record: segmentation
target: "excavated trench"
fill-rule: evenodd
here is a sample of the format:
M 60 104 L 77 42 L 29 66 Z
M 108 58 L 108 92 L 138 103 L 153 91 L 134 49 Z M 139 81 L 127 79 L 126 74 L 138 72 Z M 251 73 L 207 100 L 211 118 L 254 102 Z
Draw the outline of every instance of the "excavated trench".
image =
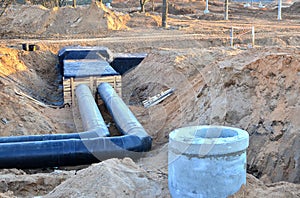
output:
M 248 172 L 267 182 L 286 181 L 298 183 L 297 161 L 299 146 L 297 128 L 298 103 L 296 99 L 298 95 L 298 77 L 299 53 L 292 49 L 281 49 L 275 48 L 263 49 L 244 51 L 234 54 L 227 54 L 222 50 L 217 49 L 207 50 L 197 50 L 185 52 L 181 51 L 175 53 L 167 50 L 163 52 L 154 52 L 145 57 L 139 66 L 124 73 L 124 100 L 134 105 L 133 110 L 137 117 L 154 138 L 154 142 L 167 142 L 167 136 L 155 134 L 151 129 L 155 124 L 155 119 L 164 115 L 151 113 L 150 118 L 140 106 L 140 101 L 156 93 L 161 89 L 165 88 L 158 80 L 167 75 L 171 78 L 176 80 L 172 71 L 181 71 L 191 83 L 197 95 L 197 100 L 183 96 L 186 104 L 180 102 L 178 93 L 187 93 L 175 80 L 173 85 L 180 91 L 163 103 L 158 105 L 158 108 L 163 108 L 167 114 L 166 120 L 160 120 L 165 123 L 158 131 L 166 134 L 173 128 L 179 127 L 180 123 L 175 118 L 179 116 L 185 124 L 205 124 L 205 116 L 214 124 L 223 124 L 242 128 L 250 133 L 250 147 L 248 151 Z M 48 81 L 57 78 L 57 74 L 48 80 L 45 74 L 52 70 L 49 66 L 34 70 L 35 64 L 47 57 L 44 53 L 39 57 L 35 51 L 21 57 L 26 62 L 32 64 L 32 71 L 38 72 Z M 108 111 L 104 105 L 100 102 L 100 109 L 106 123 L 113 123 Z M 224 99 L 224 91 L 227 95 L 226 111 L 224 115 L 216 110 L 222 107 L 216 102 Z M 22 86 L 30 91 L 29 87 L 36 91 L 32 96 L 42 91 L 33 86 L 29 82 L 24 80 Z M 189 65 L 197 66 L 198 74 L 192 73 L 193 69 L 189 68 Z M 179 103 L 181 112 L 175 111 L 175 103 Z M 55 53 L 47 55 L 55 63 Z M 55 111 L 68 111 L 69 106 Z M 46 90 L 56 90 L 55 85 Z M 151 71 L 152 65 L 156 65 L 155 71 Z M 151 80 L 147 87 L 143 82 Z M 35 114 L 31 115 L 38 121 Z M 7 119 L 12 124 L 12 118 Z M 50 127 L 55 122 L 49 122 Z M 43 94 L 50 95 L 50 91 Z M 214 99 L 209 96 L 213 93 Z M 210 75 L 202 77 L 205 73 Z M 36 60 L 32 61 L 35 55 Z M 199 106 L 204 108 L 194 108 Z M 201 59 L 203 63 L 199 64 Z M 24 79 L 20 78 L 19 82 Z

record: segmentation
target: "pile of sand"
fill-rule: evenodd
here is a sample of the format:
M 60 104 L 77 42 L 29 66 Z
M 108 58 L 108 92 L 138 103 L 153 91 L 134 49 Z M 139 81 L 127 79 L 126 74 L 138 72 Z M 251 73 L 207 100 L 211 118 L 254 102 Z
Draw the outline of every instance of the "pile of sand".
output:
M 129 16 L 128 20 L 126 24 L 127 27 L 132 28 L 146 28 L 157 27 L 161 26 L 161 16 L 159 15 L 155 15 L 147 13 L 134 12 L 134 13 L 129 14 Z M 141 23 L 142 20 L 142 25 Z
M 73 197 L 129 197 L 161 197 L 162 193 L 162 186 L 150 177 L 152 176 L 144 170 L 140 168 L 129 158 L 125 158 L 121 160 L 117 159 L 110 159 L 100 163 L 92 165 L 89 168 L 78 171 L 75 177 L 70 178 L 57 187 L 44 198 Z
M 169 3 L 168 6 L 168 14 L 179 15 L 195 14 L 196 12 L 196 10 L 192 8 L 181 7 L 173 3 Z M 161 13 L 162 11 L 162 4 L 161 6 L 157 6 L 155 9 L 155 11 Z
M 8 197 L 12 198 L 17 196 L 18 197 L 31 197 L 38 196 L 46 194 L 52 190 L 58 185 L 62 183 L 65 180 L 71 177 L 75 174 L 75 171 L 56 171 L 49 173 L 40 173 L 30 174 L 25 172 L 21 170 L 13 169 L 2 169 L 0 172 L 0 197 L 3 198 Z
M 290 183 L 286 182 L 280 182 L 267 185 L 266 185 L 262 182 L 253 176 L 249 174 L 247 174 L 247 182 L 246 186 L 242 186 L 242 187 L 239 192 L 232 196 L 229 197 L 232 198 L 241 198 L 250 197 L 248 198 L 254 197 L 252 198 L 259 197 L 272 198 L 277 197 L 275 198 L 299 197 L 300 195 L 300 185 Z
M 0 33 L 3 37 L 8 36 L 8 34 L 18 35 L 20 36 L 29 34 L 43 36 L 51 35 L 55 36 L 76 35 L 96 35 L 103 34 L 109 30 L 115 30 L 126 29 L 125 21 L 126 17 L 118 16 L 103 5 L 99 3 L 93 3 L 88 6 L 78 6 L 77 8 L 69 7 L 64 7 L 49 9 L 42 6 L 22 5 L 12 5 L 8 7 L 3 15 L 0 19 L 1 28 Z
M 300 6 L 300 2 L 294 2 L 291 6 L 287 8 L 283 8 L 283 11 L 289 14 L 299 14 Z
M 1 47 L 0 66 L 0 119 L 0 136 L 21 135 L 59 133 L 72 132 L 76 131 L 72 116 L 69 108 L 59 109 L 46 108 L 20 94 L 25 94 L 46 104 L 55 104 L 62 100 L 61 90 L 58 86 L 58 72 L 55 68 L 56 62 L 56 55 L 51 53 L 49 50 L 40 50 L 32 52 L 29 52 L 13 48 Z

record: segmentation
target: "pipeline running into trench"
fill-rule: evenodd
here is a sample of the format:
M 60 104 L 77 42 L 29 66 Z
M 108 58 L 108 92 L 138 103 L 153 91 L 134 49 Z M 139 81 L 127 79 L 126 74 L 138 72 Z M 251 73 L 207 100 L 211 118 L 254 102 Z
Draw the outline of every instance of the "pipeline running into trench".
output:
M 76 89 L 76 94 L 83 125 L 85 131 L 76 133 L 20 136 L 0 137 L 0 168 L 39 168 L 50 167 L 69 166 L 89 164 L 105 160 L 111 158 L 122 158 L 126 157 L 137 158 L 141 157 L 142 153 L 151 150 L 152 139 L 147 133 L 127 106 L 108 83 L 101 83 L 98 87 L 98 91 L 107 108 L 114 120 L 122 136 L 115 136 L 109 137 L 109 132 L 98 108 L 88 86 L 81 84 Z

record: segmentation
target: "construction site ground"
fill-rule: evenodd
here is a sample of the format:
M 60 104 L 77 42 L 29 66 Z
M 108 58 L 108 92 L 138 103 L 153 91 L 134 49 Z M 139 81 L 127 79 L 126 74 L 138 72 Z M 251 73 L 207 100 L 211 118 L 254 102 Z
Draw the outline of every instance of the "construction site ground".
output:
M 139 1 L 113 0 L 111 9 L 95 3 L 86 6 L 54 8 L 46 8 L 40 5 L 9 5 L 0 18 L 0 136 L 66 133 L 78 132 L 81 126 L 78 111 L 71 106 L 66 105 L 62 108 L 53 107 L 61 98 L 62 91 L 56 66 L 58 50 L 67 45 L 98 46 L 106 46 L 114 53 L 148 53 L 147 57 L 136 67 L 122 76 L 122 97 L 149 134 L 153 137 L 153 149 L 136 162 L 129 158 L 121 159 L 111 159 L 95 164 L 86 166 L 23 170 L 19 169 L 0 169 L 0 197 L 32 197 L 36 196 L 59 197 L 170 197 L 168 189 L 168 133 L 177 128 L 195 125 L 222 125 L 242 128 L 250 134 L 250 143 L 247 153 L 247 183 L 234 197 L 300 197 L 300 31 L 300 2 L 294 1 L 284 2 L 282 10 L 282 21 L 277 20 L 277 8 L 275 3 L 265 4 L 265 8 L 259 8 L 257 2 L 251 7 L 244 7 L 244 3 L 230 2 L 229 7 L 229 20 L 224 20 L 224 1 L 209 1 L 210 14 L 204 14 L 205 1 L 186 0 L 169 2 L 169 14 L 166 28 L 161 28 L 161 16 L 162 2 L 155 1 L 146 3 L 146 13 L 139 13 Z M 169 88 L 176 89 L 173 94 L 160 103 L 149 108 L 144 108 L 142 101 Z M 22 51 L 22 43 L 36 44 L 39 48 L 35 51 Z M 234 27 L 234 47 L 230 46 L 230 29 Z M 251 27 L 255 28 L 255 46 L 252 46 Z

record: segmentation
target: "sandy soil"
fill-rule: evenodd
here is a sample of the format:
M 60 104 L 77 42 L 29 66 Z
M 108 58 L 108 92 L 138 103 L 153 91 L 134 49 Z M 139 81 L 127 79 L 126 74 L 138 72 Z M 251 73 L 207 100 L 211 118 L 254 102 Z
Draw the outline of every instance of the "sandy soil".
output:
M 48 36 L 58 37 L 62 35 L 91 35 L 93 36 L 100 33 L 104 34 L 108 30 L 113 30 L 126 29 L 126 25 L 124 25 L 125 16 L 118 16 L 101 4 L 94 3 L 89 6 L 80 6 L 76 8 L 71 7 L 67 7 L 48 9 L 39 5 L 25 5 L 21 7 L 17 5 L 12 5 L 7 8 L 0 21 L 2 27 L 0 33 L 2 37 L 11 36 L 29 36 L 35 34 L 44 37 L 50 37 Z
M 137 68 L 123 75 L 123 98 L 148 132 L 154 139 L 152 152 L 145 153 L 145 157 L 135 162 L 130 159 L 113 159 L 89 166 L 85 169 L 68 167 L 66 171 L 49 169 L 45 170 L 18 170 L 12 169 L 0 171 L 0 197 L 29 197 L 49 194 L 45 197 L 88 197 L 92 196 L 105 197 L 169 197 L 167 182 L 167 150 L 168 134 L 175 128 L 192 125 L 209 124 L 233 126 L 247 130 L 250 135 L 250 145 L 248 151 L 247 184 L 233 197 L 300 197 L 300 167 L 299 117 L 300 33 L 299 3 L 295 3 L 283 9 L 283 22 L 276 21 L 276 11 L 273 4 L 267 5 L 265 9 L 251 8 L 243 8 L 243 4 L 230 4 L 230 21 L 223 21 L 223 3 L 218 1 L 210 3 L 211 14 L 204 15 L 205 2 L 170 2 L 168 28 L 161 28 L 160 3 L 155 2 L 153 13 L 151 3 L 147 4 L 146 13 L 137 12 L 137 2 L 114 1 L 112 11 L 98 4 L 73 8 L 69 7 L 48 9 L 40 6 L 28 5 L 23 6 L 17 5 L 10 6 L 0 19 L 1 28 L 0 53 L 0 136 L 57 133 L 67 133 L 77 131 L 80 127 L 77 110 L 67 106 L 63 108 L 52 108 L 62 100 L 57 67 L 56 53 L 64 45 L 103 45 L 115 52 L 145 52 L 149 54 Z M 175 93 L 161 103 L 148 109 L 141 106 L 141 101 L 167 88 L 176 88 Z M 229 30 L 231 26 L 244 27 L 236 32 L 235 48 L 229 48 Z M 26 42 L 34 43 L 39 46 L 39 50 L 32 52 L 23 51 L 20 44 Z M 256 48 L 249 48 L 251 38 L 247 28 L 254 25 L 256 30 Z M 44 103 L 42 104 L 28 98 L 24 94 Z

